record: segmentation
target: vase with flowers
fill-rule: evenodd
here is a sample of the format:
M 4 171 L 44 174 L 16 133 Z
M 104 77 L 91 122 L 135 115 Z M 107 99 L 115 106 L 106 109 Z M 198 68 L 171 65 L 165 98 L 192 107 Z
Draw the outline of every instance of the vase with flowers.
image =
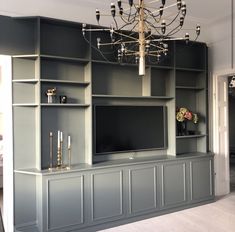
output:
M 184 107 L 180 107 L 182 108 L 177 108 L 176 111 L 177 129 L 177 135 L 180 136 L 184 136 L 189 134 L 188 131 L 187 127 L 187 123 L 188 121 L 192 121 L 195 125 L 198 121 L 198 115 L 195 113 L 194 113 L 188 109 Z

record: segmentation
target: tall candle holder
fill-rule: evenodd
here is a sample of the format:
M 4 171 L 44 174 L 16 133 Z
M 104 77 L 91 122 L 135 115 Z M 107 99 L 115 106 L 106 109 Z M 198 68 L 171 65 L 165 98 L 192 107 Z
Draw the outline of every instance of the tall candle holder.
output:
M 71 169 L 71 138 L 72 137 L 68 136 L 68 164 L 67 168 L 68 170 Z
M 62 143 L 61 142 L 61 133 L 62 132 L 58 131 L 58 136 L 57 141 L 58 139 L 57 148 L 57 168 L 61 168 L 62 164 L 61 148 Z
M 50 151 L 49 150 L 50 157 L 50 161 L 49 168 L 47 169 L 52 170 L 53 168 L 53 133 L 51 132 L 49 133 L 49 137 Z

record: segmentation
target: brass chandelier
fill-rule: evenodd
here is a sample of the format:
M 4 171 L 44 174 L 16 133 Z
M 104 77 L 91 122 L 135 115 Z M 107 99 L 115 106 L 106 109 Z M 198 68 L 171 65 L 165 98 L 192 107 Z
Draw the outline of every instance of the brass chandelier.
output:
M 109 28 L 88 28 L 84 23 L 82 30 L 84 38 L 88 41 L 86 37 L 86 32 L 106 32 L 110 34 L 110 41 L 102 41 L 100 37 L 97 37 L 97 49 L 108 62 L 108 60 L 101 48 L 109 46 L 115 53 L 119 62 L 127 61 L 133 58 L 139 65 L 139 75 L 141 76 L 145 75 L 145 68 L 146 58 L 151 58 L 151 62 L 158 62 L 162 56 L 166 56 L 168 52 L 168 42 L 174 40 L 185 40 L 187 44 L 189 40 L 189 34 L 186 32 L 184 37 L 174 37 L 183 27 L 187 10 L 186 9 L 186 3 L 181 0 L 177 0 L 171 4 L 166 5 L 166 0 L 140 0 L 136 3 L 132 0 L 125 2 L 117 0 L 117 8 L 114 3 L 111 3 L 110 11 L 109 15 L 100 13 L 100 10 L 96 9 L 96 18 L 98 25 L 102 16 L 111 16 L 113 22 Z M 200 25 L 197 25 L 195 30 L 196 34 L 195 39 L 196 40 L 200 34 Z

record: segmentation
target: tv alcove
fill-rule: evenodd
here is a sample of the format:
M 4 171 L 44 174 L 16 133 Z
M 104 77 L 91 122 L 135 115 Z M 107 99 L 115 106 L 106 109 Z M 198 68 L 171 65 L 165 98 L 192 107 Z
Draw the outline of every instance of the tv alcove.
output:
M 0 49 L 5 53 L 12 55 L 13 122 L 14 140 L 14 211 L 15 231 L 47 232 L 84 231 L 94 231 L 183 209 L 214 201 L 214 183 L 213 154 L 208 151 L 207 112 L 207 47 L 205 43 L 191 42 L 187 45 L 181 41 L 169 43 L 169 56 L 157 64 L 147 64 L 145 77 L 139 77 L 137 64 L 118 64 L 115 60 L 107 63 L 96 50 L 92 49 L 82 36 L 82 24 L 43 17 L 27 17 L 15 18 L 0 16 L 4 36 L 0 38 Z M 93 121 L 93 108 L 100 105 L 107 106 L 157 106 L 165 110 L 164 139 L 157 149 L 136 149 L 124 152 L 108 152 L 104 154 L 95 154 L 92 136 L 94 132 Z M 50 161 L 49 150 L 49 133 L 56 135 L 58 130 L 63 131 L 65 136 L 72 135 L 72 169 L 58 169 L 48 170 Z M 176 107 L 186 107 L 200 115 L 198 124 L 188 123 L 188 129 L 195 133 L 182 136 L 176 135 Z M 59 95 L 66 95 L 68 100 L 66 104 L 60 104 L 58 99 L 52 104 L 48 104 L 45 92 L 55 86 Z M 63 149 L 64 161 L 67 165 L 67 150 Z M 56 164 L 56 155 L 54 155 L 54 167 Z M 53 147 L 56 152 L 56 139 Z M 90 35 L 90 40 L 97 39 Z M 11 44 L 10 48 L 3 44 Z

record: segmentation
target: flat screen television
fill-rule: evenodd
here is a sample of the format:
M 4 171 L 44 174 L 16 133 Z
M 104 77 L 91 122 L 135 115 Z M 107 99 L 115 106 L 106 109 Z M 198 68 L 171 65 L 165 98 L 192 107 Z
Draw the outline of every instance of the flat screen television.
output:
M 164 149 L 167 145 L 166 136 L 166 106 L 137 106 L 115 105 L 95 105 L 93 111 L 93 151 L 95 155 L 102 155 L 111 153 L 126 152 L 142 150 Z

